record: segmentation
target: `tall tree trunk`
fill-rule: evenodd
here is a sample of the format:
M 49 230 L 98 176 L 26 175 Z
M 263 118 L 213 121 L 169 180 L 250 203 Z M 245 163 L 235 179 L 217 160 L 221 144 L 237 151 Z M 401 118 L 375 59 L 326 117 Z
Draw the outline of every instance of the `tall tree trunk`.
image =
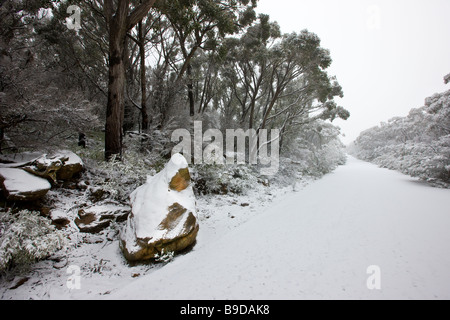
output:
M 105 136 L 105 159 L 110 160 L 113 155 L 122 156 L 123 121 L 124 117 L 124 112 L 125 72 L 125 54 L 126 28 L 119 23 L 112 22 L 110 26 L 109 61 L 108 103 L 107 101 Z M 116 20 L 117 17 L 112 20 Z
M 125 66 L 126 33 L 147 15 L 156 0 L 143 0 L 140 5 L 136 7 L 130 13 L 130 0 L 120 0 L 116 1 L 110 0 L 104 0 L 104 12 L 106 21 L 109 27 L 109 69 L 108 92 L 108 98 L 106 114 L 105 137 L 105 159 L 109 160 L 115 155 L 121 157 L 123 152 L 122 148 L 124 108 L 125 79 L 126 81 Z
M 254 125 L 253 123 L 254 121 L 254 117 L 255 105 L 256 103 L 254 99 L 253 98 L 251 104 L 250 108 L 249 125 L 249 129 L 253 129 Z
M 2 152 L 2 146 L 4 138 L 4 130 L 1 126 L 0 128 L 0 154 L 4 154 Z
M 189 111 L 191 117 L 195 115 L 195 104 L 194 87 L 192 75 L 192 68 L 191 61 L 199 47 L 195 45 L 188 54 L 186 46 L 186 38 L 182 32 L 177 32 L 180 42 L 180 48 L 184 58 L 184 63 L 178 75 L 176 82 L 178 84 L 183 78 L 185 72 L 187 76 L 187 83 L 189 106 Z
M 141 95 L 141 112 L 142 130 L 144 131 L 148 130 L 149 124 L 149 117 L 147 112 L 146 99 L 147 101 L 146 84 L 146 75 L 145 52 L 145 37 L 144 33 L 142 19 L 138 25 L 138 31 L 139 35 L 138 36 L 140 56 L 140 73 Z
M 190 63 L 189 63 L 187 67 L 187 77 L 188 77 L 187 81 L 188 81 L 187 85 L 188 89 L 188 93 L 189 105 L 190 115 L 192 118 L 195 114 L 195 107 L 194 88 L 192 74 L 192 67 Z

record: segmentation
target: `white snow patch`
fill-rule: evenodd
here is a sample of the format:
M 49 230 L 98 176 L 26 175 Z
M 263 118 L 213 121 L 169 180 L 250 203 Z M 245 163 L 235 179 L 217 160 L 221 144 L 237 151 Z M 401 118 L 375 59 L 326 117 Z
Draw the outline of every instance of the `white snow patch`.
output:
M 213 240 L 200 237 L 201 245 L 195 247 L 194 251 L 116 291 L 107 298 L 116 299 L 236 299 L 253 299 L 257 300 L 282 299 L 450 299 L 450 257 L 444 253 L 449 251 L 450 235 L 450 216 L 447 211 L 450 206 L 450 190 L 432 188 L 404 175 L 350 158 L 349 163 L 299 192 L 287 195 L 251 220 Z M 373 265 L 380 266 L 382 290 L 370 290 L 367 286 L 367 268 Z
M 444 253 L 449 251 L 450 231 L 450 190 L 432 188 L 410 177 L 350 158 L 348 164 L 304 188 L 300 186 L 281 189 L 257 185 L 245 196 L 232 195 L 200 197 L 197 202 L 200 229 L 195 247 L 187 255 L 177 255 L 170 264 L 128 265 L 119 249 L 118 238 L 111 229 L 99 235 L 78 234 L 77 245 L 58 262 L 47 260 L 36 264 L 26 283 L 14 290 L 8 290 L 13 285 L 0 278 L 0 299 L 171 299 L 413 299 L 450 299 L 450 256 Z M 367 285 L 367 267 L 377 264 L 381 270 L 381 290 L 368 290 Z M 69 290 L 66 285 L 69 276 L 66 272 L 69 265 L 78 265 L 81 269 L 81 290 Z M 67 200 L 67 208 L 73 211 L 80 200 L 70 196 Z
M 82 159 L 76 154 L 74 152 L 67 150 L 62 150 L 51 156 L 53 158 L 69 158 L 67 159 L 69 160 L 65 161 L 65 165 L 70 165 L 79 164 L 83 166 L 84 166 Z

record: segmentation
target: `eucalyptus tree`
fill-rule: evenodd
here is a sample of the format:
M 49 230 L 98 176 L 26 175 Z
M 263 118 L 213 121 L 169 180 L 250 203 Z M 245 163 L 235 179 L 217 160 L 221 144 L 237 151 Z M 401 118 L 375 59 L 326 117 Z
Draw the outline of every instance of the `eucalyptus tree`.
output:
M 235 34 L 254 21 L 256 15 L 254 9 L 257 4 L 257 0 L 171 0 L 158 2 L 158 8 L 169 20 L 178 42 L 182 57 L 178 71 L 177 82 L 181 82 L 186 74 L 186 82 L 190 116 L 195 116 L 195 104 L 194 85 L 192 61 L 195 57 L 198 50 L 215 50 L 221 38 L 222 40 L 226 35 Z
M 239 39 L 231 38 L 226 42 L 228 49 L 228 59 L 222 73 L 232 88 L 235 100 L 234 108 L 238 105 L 240 122 L 250 129 L 260 130 L 276 126 L 281 129 L 283 133 L 307 121 L 312 121 L 316 119 L 333 120 L 338 117 L 346 120 L 349 116 L 348 111 L 337 105 L 333 98 L 343 96 L 343 91 L 335 77 L 330 77 L 326 71 L 332 62 L 329 51 L 321 47 L 319 37 L 313 33 L 304 30 L 299 33 L 281 34 L 278 25 L 270 21 L 269 16 L 265 15 L 260 15 L 257 23 L 250 27 Z
M 109 32 L 108 69 L 108 92 L 106 114 L 105 137 L 105 158 L 109 159 L 114 156 L 122 156 L 123 125 L 125 96 L 126 60 L 126 52 L 127 34 L 133 28 L 146 16 L 151 8 L 155 4 L 156 0 L 145 0 L 141 1 L 121 0 L 116 1 L 110 0 L 103 0 L 103 9 L 104 17 L 108 27 Z

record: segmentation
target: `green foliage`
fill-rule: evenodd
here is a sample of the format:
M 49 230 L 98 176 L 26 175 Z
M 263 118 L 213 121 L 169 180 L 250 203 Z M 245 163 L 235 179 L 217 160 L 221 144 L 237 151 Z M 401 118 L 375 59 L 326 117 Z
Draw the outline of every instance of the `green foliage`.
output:
M 209 39 L 213 39 L 217 36 L 223 37 L 228 34 L 232 34 L 238 32 L 240 27 L 250 24 L 255 16 L 254 9 L 256 6 L 256 1 L 251 2 L 244 0 L 228 0 L 224 1 L 206 0 L 175 0 L 171 1 L 161 1 L 157 4 L 157 8 L 166 15 L 173 25 L 180 31 L 182 30 L 185 35 L 193 34 L 197 37 L 201 35 L 205 35 L 208 31 L 215 31 L 209 35 Z
M 69 138 L 81 131 L 98 126 L 99 102 L 88 95 L 88 91 L 93 85 L 87 86 L 77 62 L 67 58 L 85 53 L 78 44 L 78 53 L 73 47 L 77 43 L 73 32 L 63 25 L 65 18 L 57 9 L 66 6 L 63 2 L 58 8 L 51 5 L 54 1 L 7 1 L 0 8 L 0 87 L 2 99 L 0 106 L 0 144 L 8 137 L 7 148 L 11 150 L 35 148 L 46 148 L 50 146 L 65 146 Z M 51 8 L 45 11 L 40 8 Z M 53 12 L 53 19 L 49 13 Z M 73 53 L 69 48 L 74 49 Z
M 337 118 L 346 119 L 350 117 L 349 112 L 334 101 L 334 97 L 343 97 L 343 91 L 336 78 L 328 75 L 326 70 L 331 64 L 330 52 L 320 46 L 321 42 L 317 35 L 306 30 L 299 33 L 281 34 L 278 23 L 270 21 L 269 16 L 261 14 L 256 22 L 246 29 L 239 39 L 233 38 L 226 39 L 223 50 L 227 52 L 224 64 L 218 69 L 223 78 L 218 86 L 226 88 L 223 93 L 225 97 L 216 102 L 226 115 L 226 124 L 238 121 L 250 128 L 280 128 L 282 136 L 291 131 L 301 131 L 303 126 L 320 119 L 333 121 Z

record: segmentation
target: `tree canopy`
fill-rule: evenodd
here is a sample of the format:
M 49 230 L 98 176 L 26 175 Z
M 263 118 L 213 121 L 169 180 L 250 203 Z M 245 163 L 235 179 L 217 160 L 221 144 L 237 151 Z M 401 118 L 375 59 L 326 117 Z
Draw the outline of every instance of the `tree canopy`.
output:
M 31 2 L 13 1 L 2 2 L 0 14 L 1 76 L 1 138 L 2 150 L 18 149 L 51 142 L 56 143 L 77 135 L 79 131 L 105 129 L 105 159 L 122 155 L 124 132 L 134 130 L 149 133 L 173 127 L 192 129 L 193 121 L 200 120 L 221 130 L 229 128 L 264 129 L 279 128 L 284 147 L 297 138 L 313 124 L 325 121 L 331 122 L 338 118 L 347 119 L 351 114 L 338 104 L 335 99 L 344 95 L 337 78 L 326 73 L 332 62 L 330 51 L 321 47 L 319 36 L 307 30 L 286 34 L 282 33 L 278 24 L 270 20 L 269 14 L 256 15 L 257 0 L 117 0 L 92 0 L 72 1 L 44 0 Z M 74 5 L 80 9 L 80 28 L 68 28 L 69 8 Z M 35 139 L 28 139 L 30 133 Z

